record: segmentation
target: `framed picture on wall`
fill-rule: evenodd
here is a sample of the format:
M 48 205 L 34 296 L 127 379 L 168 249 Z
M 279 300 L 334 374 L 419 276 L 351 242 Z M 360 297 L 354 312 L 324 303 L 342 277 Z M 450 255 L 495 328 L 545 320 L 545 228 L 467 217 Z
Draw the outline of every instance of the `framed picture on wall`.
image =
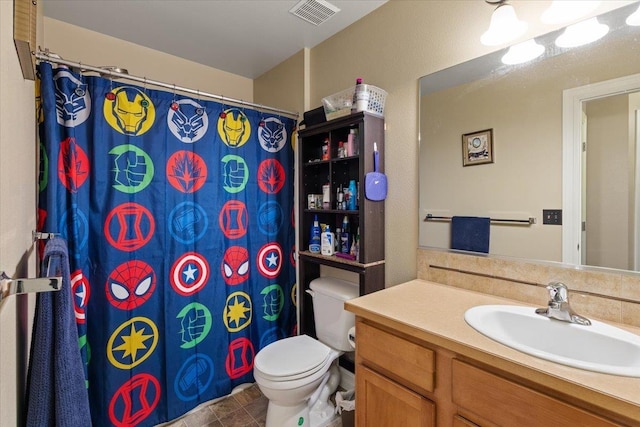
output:
M 487 130 L 477 131 L 472 133 L 462 134 L 463 166 L 467 166 L 491 163 L 494 163 L 493 137 L 493 129 L 485 129 Z

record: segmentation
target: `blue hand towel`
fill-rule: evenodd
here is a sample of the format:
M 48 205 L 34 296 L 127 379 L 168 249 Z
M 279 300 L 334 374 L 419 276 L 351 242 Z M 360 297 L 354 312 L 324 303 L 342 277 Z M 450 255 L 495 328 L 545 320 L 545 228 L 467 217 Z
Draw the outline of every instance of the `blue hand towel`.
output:
M 489 253 L 490 229 L 490 218 L 484 217 L 477 217 L 456 216 L 452 217 L 451 238 L 451 248 L 454 249 L 485 253 Z
M 62 276 L 62 288 L 55 292 L 46 292 L 38 294 L 36 303 L 27 383 L 26 426 L 41 427 L 45 426 L 58 427 L 91 427 L 88 393 L 85 382 L 84 368 L 78 343 L 78 333 L 74 311 L 67 246 L 65 240 L 57 236 L 46 243 L 41 271 L 43 275 L 51 275 Z

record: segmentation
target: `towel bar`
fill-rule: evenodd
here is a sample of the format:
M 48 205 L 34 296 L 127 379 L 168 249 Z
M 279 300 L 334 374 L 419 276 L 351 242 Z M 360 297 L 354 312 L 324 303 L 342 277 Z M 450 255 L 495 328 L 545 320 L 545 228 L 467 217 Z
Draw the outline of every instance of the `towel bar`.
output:
M 518 225 L 520 224 L 529 225 L 536 224 L 536 217 L 530 217 L 527 219 L 520 220 L 516 219 L 498 219 L 490 218 L 490 223 L 503 224 L 514 224 Z M 431 214 L 427 214 L 423 221 L 439 220 L 444 221 L 451 221 L 452 217 L 442 216 L 435 216 Z
M 27 293 L 56 291 L 60 290 L 62 283 L 62 277 L 30 278 L 13 279 L 7 276 L 3 270 L 0 274 L 0 304 L 7 296 Z
M 34 230 L 33 232 L 32 230 L 32 237 L 34 242 L 38 240 L 45 240 L 50 239 L 56 236 L 60 236 L 60 233 L 40 232 Z

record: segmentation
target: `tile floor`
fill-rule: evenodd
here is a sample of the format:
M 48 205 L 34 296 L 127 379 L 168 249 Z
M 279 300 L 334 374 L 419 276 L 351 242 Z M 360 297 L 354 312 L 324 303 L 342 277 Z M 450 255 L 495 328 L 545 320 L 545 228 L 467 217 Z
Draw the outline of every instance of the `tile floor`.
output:
M 268 399 L 262 395 L 256 383 L 250 386 L 250 387 L 207 405 L 204 405 L 179 419 L 169 423 L 163 424 L 163 427 L 265 427 Z M 343 427 L 339 417 L 326 427 Z

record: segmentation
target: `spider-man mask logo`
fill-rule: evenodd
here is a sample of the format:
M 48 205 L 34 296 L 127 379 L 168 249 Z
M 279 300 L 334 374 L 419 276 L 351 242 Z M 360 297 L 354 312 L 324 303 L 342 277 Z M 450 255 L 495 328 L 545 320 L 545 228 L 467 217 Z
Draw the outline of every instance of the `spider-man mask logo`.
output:
M 140 306 L 146 302 L 154 292 L 156 284 L 156 275 L 149 265 L 141 261 L 133 260 L 122 264 L 112 271 L 107 280 L 106 287 L 106 294 L 111 304 L 117 308 L 124 310 L 130 310 Z
M 249 278 L 250 265 L 249 262 L 249 254 L 246 248 L 238 246 L 232 246 L 226 250 L 221 265 L 221 272 L 225 282 L 229 285 L 237 285 L 245 281 Z

